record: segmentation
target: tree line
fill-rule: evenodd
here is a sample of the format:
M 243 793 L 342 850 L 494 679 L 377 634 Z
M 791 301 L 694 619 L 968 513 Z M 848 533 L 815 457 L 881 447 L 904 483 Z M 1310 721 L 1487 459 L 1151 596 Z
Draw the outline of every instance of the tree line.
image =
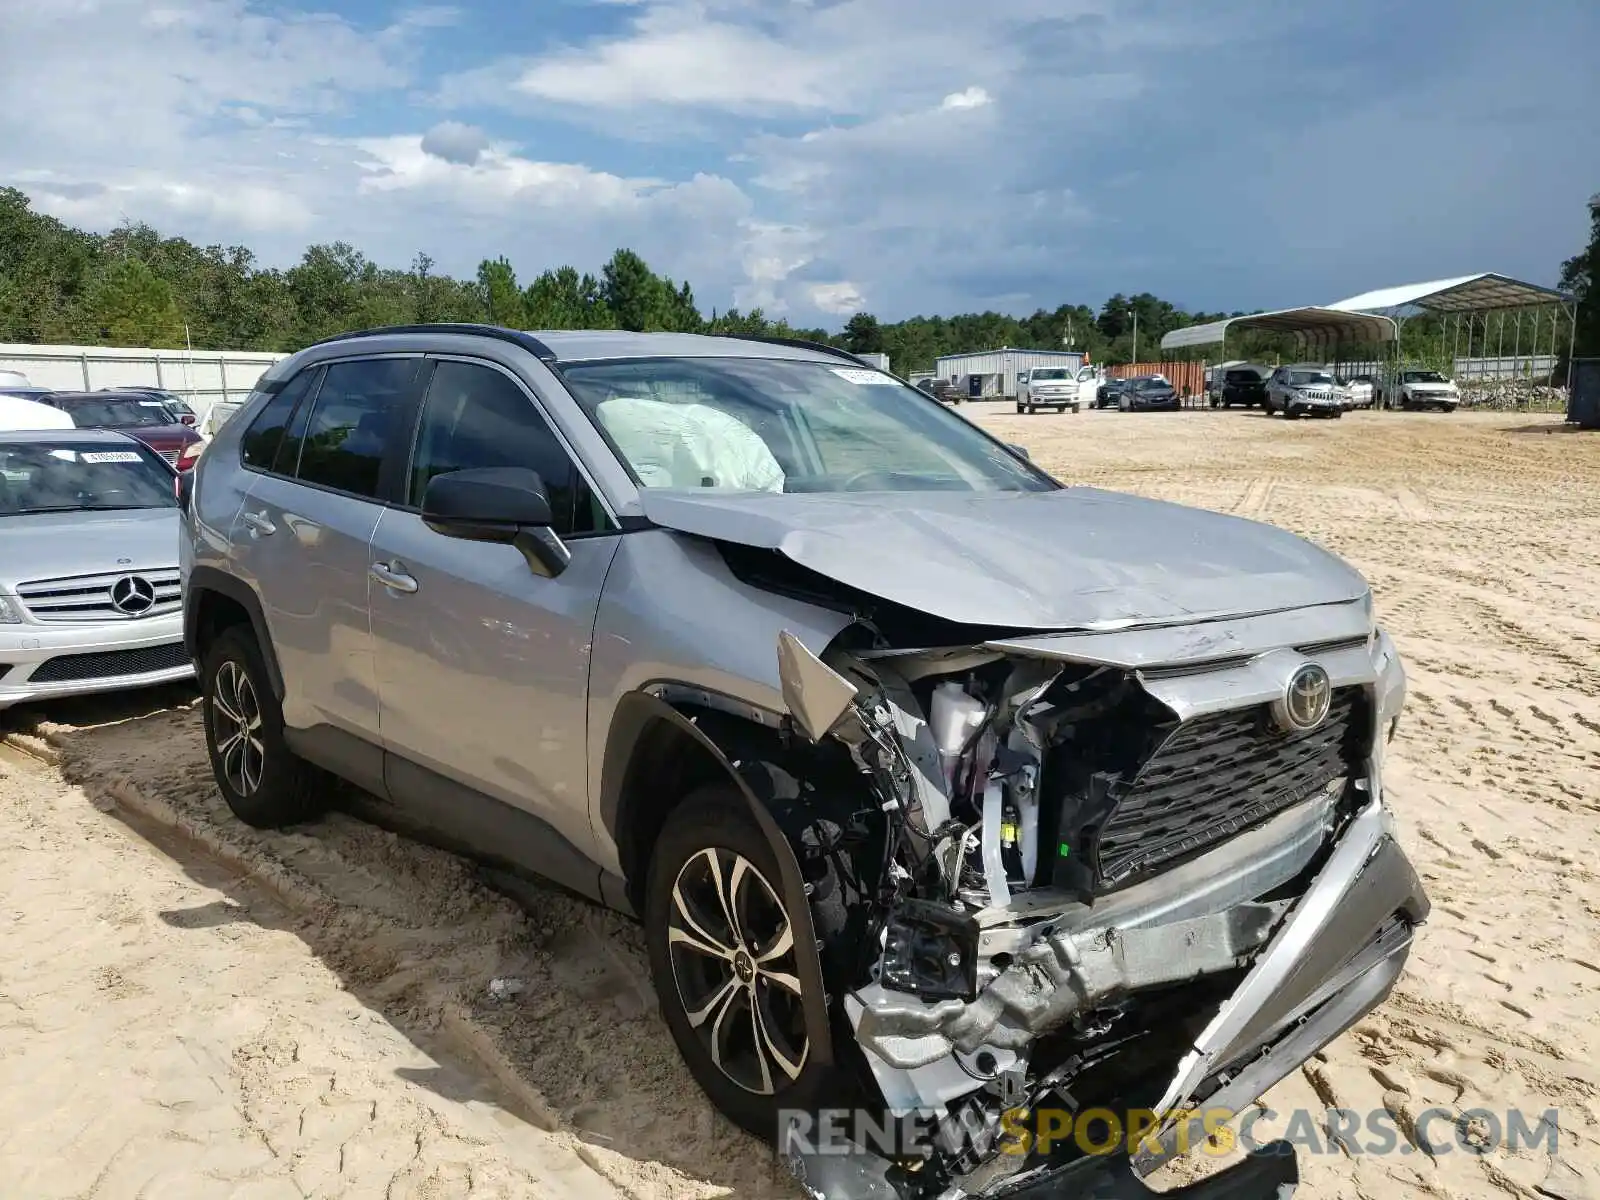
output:
M 1023 317 L 987 312 L 881 322 L 870 313 L 856 313 L 837 331 L 795 327 L 758 309 L 701 312 L 690 283 L 658 274 L 633 250 L 619 248 L 595 275 L 568 265 L 544 271 L 525 286 L 505 257 L 484 260 L 471 280 L 441 274 L 427 255 L 418 253 L 408 269 L 382 267 L 345 242 L 313 245 L 287 270 L 263 266 L 247 246 L 198 246 L 183 238 L 168 238 L 144 223 L 128 223 L 104 235 L 80 230 L 34 210 L 23 191 L 0 188 L 0 342 L 290 351 L 339 332 L 382 325 L 450 321 L 485 321 L 520 329 L 624 329 L 806 338 L 861 352 L 886 352 L 898 374 L 931 369 L 939 355 L 999 348 L 1078 349 L 1100 364 L 1158 359 L 1161 336 L 1182 326 L 1246 314 L 1189 312 L 1152 294 L 1114 295 L 1097 308 L 1067 303 Z M 1569 262 L 1562 278 L 1581 292 L 1580 330 L 1591 329 L 1600 344 L 1600 295 L 1588 295 L 1596 249 Z M 1266 335 L 1230 338 L 1230 355 L 1280 358 L 1295 353 L 1292 340 Z M 1424 318 L 1407 323 L 1406 338 L 1422 352 L 1442 345 L 1437 323 Z

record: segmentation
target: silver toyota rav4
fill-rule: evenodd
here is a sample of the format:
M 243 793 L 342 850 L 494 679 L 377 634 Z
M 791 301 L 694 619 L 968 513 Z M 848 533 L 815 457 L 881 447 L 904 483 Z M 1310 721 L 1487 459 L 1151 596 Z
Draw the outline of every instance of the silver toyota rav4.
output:
M 221 793 L 243 821 L 269 827 L 309 818 L 326 799 L 325 771 L 366 788 L 406 827 L 507 869 L 545 878 L 642 919 L 663 1017 L 697 1081 L 733 1121 L 776 1141 L 813 1196 L 1147 1196 L 1142 1177 L 1224 1114 L 1238 1112 L 1387 997 L 1429 906 L 1383 804 L 1381 761 L 1405 697 L 1404 673 L 1360 575 L 1328 553 L 1283 531 L 1232 517 L 1061 483 L 935 400 L 838 350 L 805 343 L 622 332 L 539 333 L 441 325 L 379 330 L 327 340 L 274 365 L 184 484 L 185 634 L 202 671 L 206 736 Z M 1116 1155 L 1085 1152 L 1107 1136 L 1017 1137 L 1040 1113 L 1057 1122 L 1092 1111 L 1149 1114 L 1156 1124 Z M 1294 1190 L 1294 1157 L 1262 1153 L 1181 1195 L 1282 1196 Z

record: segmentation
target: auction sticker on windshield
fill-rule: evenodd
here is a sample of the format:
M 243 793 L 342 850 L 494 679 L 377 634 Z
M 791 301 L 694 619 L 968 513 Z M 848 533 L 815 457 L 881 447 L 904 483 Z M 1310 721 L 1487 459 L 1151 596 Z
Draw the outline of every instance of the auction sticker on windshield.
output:
M 872 385 L 895 386 L 900 382 L 892 377 L 872 370 L 845 368 L 834 368 L 833 373 L 845 380 L 858 385 Z
M 108 452 L 85 452 L 81 454 L 81 460 L 86 463 L 96 464 L 105 463 L 137 463 L 141 461 L 140 453 L 131 451 L 110 451 Z

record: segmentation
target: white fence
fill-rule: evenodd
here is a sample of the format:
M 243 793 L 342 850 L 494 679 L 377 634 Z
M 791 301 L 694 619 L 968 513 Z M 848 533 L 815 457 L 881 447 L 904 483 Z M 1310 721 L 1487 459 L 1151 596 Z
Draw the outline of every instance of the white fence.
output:
M 163 349 L 0 344 L 0 371 L 22 372 L 32 384 L 64 391 L 95 390 L 110 387 L 141 386 L 166 389 L 186 399 L 201 417 L 202 427 L 213 405 L 241 403 L 267 368 L 286 355 L 276 353 L 239 351 L 195 351 Z

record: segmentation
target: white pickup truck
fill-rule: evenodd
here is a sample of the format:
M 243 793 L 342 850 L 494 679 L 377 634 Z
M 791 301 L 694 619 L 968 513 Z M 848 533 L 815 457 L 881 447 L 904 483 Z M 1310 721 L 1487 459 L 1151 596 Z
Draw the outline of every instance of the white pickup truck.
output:
M 1079 412 L 1085 393 L 1092 400 L 1098 381 L 1095 369 L 1088 365 L 1077 368 L 1048 366 L 1034 368 L 1018 373 L 1016 412 L 1030 414 L 1041 408 L 1053 408 L 1058 412 Z

